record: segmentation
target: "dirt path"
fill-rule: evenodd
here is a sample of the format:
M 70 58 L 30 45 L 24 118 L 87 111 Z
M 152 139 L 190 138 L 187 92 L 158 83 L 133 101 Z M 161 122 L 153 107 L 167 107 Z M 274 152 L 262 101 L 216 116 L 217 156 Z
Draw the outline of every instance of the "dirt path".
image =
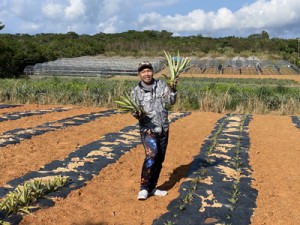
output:
M 194 112 L 190 116 L 184 117 L 171 124 L 170 131 L 170 139 L 166 159 L 159 182 L 160 187 L 168 190 L 169 194 L 165 198 L 151 197 L 146 201 L 140 202 L 135 199 L 139 188 L 140 171 L 144 155 L 143 147 L 139 145 L 123 155 L 120 159 L 105 168 L 82 188 L 73 191 L 64 199 L 56 198 L 54 206 L 37 211 L 30 215 L 26 215 L 20 224 L 25 225 L 29 224 L 96 225 L 151 225 L 154 219 L 167 212 L 167 207 L 170 202 L 179 196 L 178 190 L 193 159 L 197 155 L 206 137 L 211 133 L 216 121 L 225 115 L 216 113 Z M 299 160 L 300 132 L 292 123 L 289 116 L 261 116 L 255 115 L 250 123 L 250 163 L 255 181 L 252 186 L 258 190 L 257 205 L 251 223 L 255 225 L 265 224 L 269 225 L 290 224 L 296 225 L 300 220 L 299 214 L 300 176 Z M 95 119 L 94 121 L 77 126 L 73 126 L 43 134 L 17 144 L 0 147 L 0 181 L 1 187 L 10 180 L 21 176 L 31 171 L 37 170 L 53 160 L 62 159 L 79 147 L 97 140 L 107 133 L 116 132 L 127 126 L 136 124 L 136 120 L 129 115 L 116 114 L 108 117 Z M 34 126 L 59 119 L 85 113 L 89 113 L 106 109 L 77 107 L 68 111 L 35 116 L 12 121 L 0 122 L 0 128 L 1 132 L 22 127 Z M 1 109 L 0 113 L 24 110 L 47 108 L 53 107 L 27 105 L 22 108 Z
M 250 149 L 250 162 L 254 172 L 252 177 L 256 180 L 253 185 L 258 191 L 257 206 L 252 220 L 254 225 L 267 224 L 295 225 L 299 223 L 300 219 L 300 143 L 300 132 L 291 122 L 291 118 L 283 116 L 254 116 L 253 120 L 250 124 L 250 138 L 251 142 Z

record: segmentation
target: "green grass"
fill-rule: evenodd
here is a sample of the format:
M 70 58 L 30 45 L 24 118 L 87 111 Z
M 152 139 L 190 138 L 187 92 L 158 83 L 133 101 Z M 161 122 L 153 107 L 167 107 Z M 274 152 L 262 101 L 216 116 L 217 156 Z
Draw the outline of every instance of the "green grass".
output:
M 193 82 L 199 83 L 197 82 L 206 83 L 229 83 L 245 85 L 275 85 L 298 86 L 300 86 L 298 82 L 294 80 L 286 79 L 280 79 L 268 78 L 264 79 L 258 78 L 231 78 L 208 78 L 202 77 L 204 78 L 182 78 L 180 79 L 180 83 L 184 82 L 185 83 L 195 83 Z
M 251 113 L 267 114 L 268 113 L 276 113 L 282 115 L 292 115 L 300 113 L 300 88 L 295 81 L 289 80 L 263 79 L 200 78 L 183 78 L 179 80 L 177 89 L 178 93 L 177 103 L 172 108 L 172 110 L 179 111 L 198 110 L 214 112 Z M 65 105 L 69 104 L 87 106 L 95 106 L 113 108 L 118 107 L 114 101 L 119 100 L 124 93 L 129 93 L 132 88 L 137 84 L 137 81 L 129 80 L 110 80 L 102 78 L 96 79 L 64 78 L 52 77 L 54 78 L 32 79 L 2 79 L 0 83 L 0 102 L 4 103 L 23 104 L 61 104 Z

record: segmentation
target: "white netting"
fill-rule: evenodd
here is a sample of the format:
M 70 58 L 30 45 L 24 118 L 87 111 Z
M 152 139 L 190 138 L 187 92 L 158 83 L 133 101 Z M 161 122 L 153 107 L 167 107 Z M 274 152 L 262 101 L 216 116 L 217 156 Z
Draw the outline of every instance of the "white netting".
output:
M 98 56 L 94 57 L 86 56 L 85 57 L 69 58 L 64 58 L 53 61 L 43 63 L 39 63 L 33 66 L 28 66 L 24 69 L 24 73 L 28 75 L 47 75 L 70 76 L 99 76 L 122 75 L 136 75 L 138 64 L 143 61 L 149 61 L 153 66 L 155 73 L 161 71 L 166 63 L 165 57 L 148 58 L 150 57 L 137 58 L 131 57 L 110 57 Z M 192 73 L 215 74 L 299 74 L 299 68 L 285 60 L 279 60 L 275 63 L 268 60 L 261 60 L 254 56 L 245 57 L 237 56 L 230 59 L 223 57 L 211 58 L 213 57 L 204 57 L 202 58 L 192 57 L 191 60 L 189 72 Z
M 115 75 L 136 75 L 137 73 L 138 64 L 143 61 L 149 61 L 153 66 L 154 72 L 157 72 L 163 69 L 164 58 L 147 58 L 119 57 L 80 57 L 76 58 L 64 58 L 53 61 L 43 63 L 39 63 L 32 67 L 32 74 L 37 75 L 70 75 L 79 76 L 83 75 L 90 76 Z M 26 71 L 28 72 L 28 68 Z

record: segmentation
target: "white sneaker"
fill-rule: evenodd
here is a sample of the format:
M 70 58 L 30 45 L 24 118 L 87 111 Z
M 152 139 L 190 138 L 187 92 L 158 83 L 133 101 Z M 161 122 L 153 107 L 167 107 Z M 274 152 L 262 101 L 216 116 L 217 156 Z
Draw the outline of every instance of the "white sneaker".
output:
M 159 196 L 162 197 L 167 195 L 168 193 L 168 192 L 164 190 L 154 189 L 153 189 L 150 194 L 155 196 Z
M 148 191 L 146 190 L 143 190 L 139 191 L 137 199 L 140 200 L 146 200 L 148 197 Z

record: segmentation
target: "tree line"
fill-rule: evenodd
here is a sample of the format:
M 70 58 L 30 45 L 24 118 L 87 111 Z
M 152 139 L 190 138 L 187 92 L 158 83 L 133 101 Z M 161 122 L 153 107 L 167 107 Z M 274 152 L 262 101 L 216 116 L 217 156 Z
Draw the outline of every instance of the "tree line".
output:
M 29 65 L 55 60 L 61 58 L 68 58 L 88 55 L 92 56 L 100 54 L 108 56 L 133 56 L 137 57 L 146 56 L 164 56 L 163 50 L 176 54 L 179 50 L 181 55 L 201 57 L 206 56 L 219 57 L 217 56 L 233 57 L 238 55 L 243 56 L 249 56 L 266 57 L 269 59 L 282 59 L 287 60 L 299 67 L 300 63 L 298 49 L 298 39 L 291 39 L 269 38 L 268 32 L 264 31 L 260 34 L 253 34 L 246 37 L 241 37 L 231 36 L 218 38 L 206 37 L 200 35 L 182 37 L 178 36 L 173 36 L 173 33 L 164 30 L 160 31 L 149 30 L 139 31 L 130 30 L 126 32 L 111 34 L 99 33 L 92 35 L 82 34 L 81 36 L 74 32 L 63 33 L 42 33 L 33 35 L 25 34 L 8 34 L 4 33 L 0 34 L 0 78 L 17 78 L 22 76 L 24 68 Z M 0 21 L 0 30 L 5 27 Z

